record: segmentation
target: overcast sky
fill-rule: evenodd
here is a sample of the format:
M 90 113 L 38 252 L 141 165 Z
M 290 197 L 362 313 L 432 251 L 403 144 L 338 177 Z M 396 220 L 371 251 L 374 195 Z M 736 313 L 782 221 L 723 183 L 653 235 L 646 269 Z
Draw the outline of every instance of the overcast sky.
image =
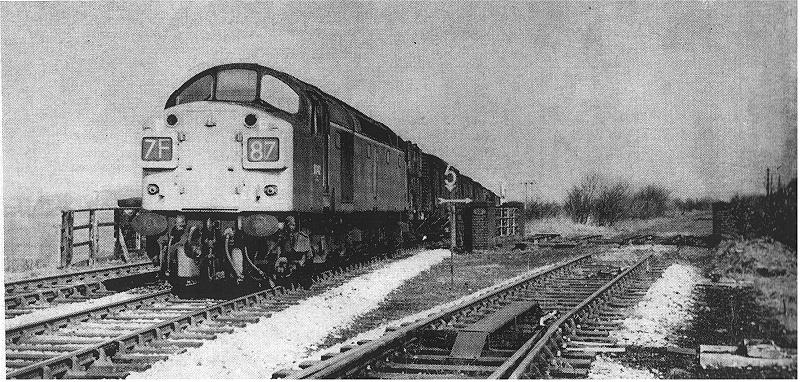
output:
M 168 94 L 193 74 L 216 63 L 250 61 L 283 70 L 334 94 L 497 191 L 504 181 L 511 196 L 522 197 L 520 181 L 535 181 L 536 196 L 557 200 L 584 172 L 596 170 L 640 184 L 659 181 L 681 196 L 727 196 L 761 190 L 764 168 L 781 166 L 783 176 L 796 176 L 796 44 L 797 7 L 791 2 L 495 3 L 231 3 L 209 2 L 177 3 L 2 3 L 2 109 L 4 192 L 7 198 L 65 191 L 75 192 L 124 187 L 136 194 L 139 185 L 138 146 L 142 120 L 162 109 Z

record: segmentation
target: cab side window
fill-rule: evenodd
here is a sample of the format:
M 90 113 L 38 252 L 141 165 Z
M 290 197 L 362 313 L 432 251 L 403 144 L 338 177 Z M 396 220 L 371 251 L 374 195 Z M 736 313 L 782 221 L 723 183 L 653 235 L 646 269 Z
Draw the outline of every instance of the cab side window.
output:
M 262 76 L 261 80 L 260 99 L 277 108 L 291 114 L 295 114 L 299 111 L 300 103 L 300 97 L 292 88 L 282 81 L 270 75 L 267 74 Z

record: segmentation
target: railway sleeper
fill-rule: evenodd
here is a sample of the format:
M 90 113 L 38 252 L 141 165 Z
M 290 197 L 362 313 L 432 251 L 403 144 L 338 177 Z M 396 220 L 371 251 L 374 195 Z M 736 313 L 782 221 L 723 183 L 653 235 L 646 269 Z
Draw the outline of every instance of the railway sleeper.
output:
M 607 337 L 611 334 L 609 330 L 591 330 L 583 328 L 578 328 L 580 329 L 575 329 L 575 335 L 581 336 L 596 337 Z
M 35 309 L 6 309 L 5 312 L 6 318 L 8 319 L 12 318 L 16 316 L 32 313 Z
M 84 302 L 94 298 L 91 297 L 85 296 L 71 296 L 67 297 L 59 296 L 52 300 L 51 303 L 67 303 Z
M 127 378 L 131 373 L 127 371 L 94 371 L 96 370 L 88 371 L 78 371 L 68 370 L 61 379 L 123 379 Z
M 62 331 L 54 332 L 53 334 L 63 335 L 67 335 L 81 337 L 95 337 L 112 338 L 117 336 L 120 332 L 109 330 L 97 330 L 93 331 L 80 328 L 70 328 L 72 329 Z
M 230 334 L 234 332 L 234 329 L 229 327 L 214 326 L 214 327 L 202 325 L 203 326 L 196 326 L 186 329 L 189 331 L 208 334 L 222 334 L 220 333 Z
M 301 369 L 305 369 L 313 366 L 318 363 L 319 363 L 319 361 L 313 360 L 306 360 L 299 363 L 298 366 Z
M 141 346 L 136 346 L 132 349 L 131 353 L 152 354 L 180 354 L 185 352 L 186 350 L 185 348 L 175 347 L 153 347 L 145 345 L 139 345 Z
M 53 358 L 61 354 L 57 352 L 6 352 L 6 360 L 44 360 Z
M 125 311 L 114 314 L 108 316 L 108 318 L 116 320 L 144 320 L 142 319 L 150 320 L 169 319 L 173 318 L 178 317 L 178 315 L 172 314 L 161 314 L 157 312 L 139 311 L 135 312 L 131 311 Z
M 386 362 L 376 365 L 376 370 L 385 371 L 418 372 L 431 373 L 436 374 L 443 373 L 464 374 L 468 374 L 472 375 L 477 374 L 488 374 L 494 372 L 497 368 L 492 366 L 470 365 L 438 364 L 422 364 L 408 363 Z
M 563 357 L 558 357 L 553 360 L 557 365 L 568 365 L 574 368 L 584 368 L 589 369 L 593 360 L 593 359 L 579 357 L 575 357 L 561 356 Z
M 181 332 L 174 332 L 169 335 L 169 338 L 173 340 L 213 340 L 218 337 L 214 334 L 209 334 L 193 332 L 188 330 Z
M 260 321 L 260 317 L 251 315 L 236 316 L 230 315 L 225 316 L 219 316 L 214 318 L 214 321 L 222 322 L 229 323 L 227 322 L 242 323 L 256 323 Z
M 94 322 L 84 323 L 81 327 L 88 328 L 92 328 L 96 329 L 113 331 L 134 330 L 141 329 L 147 326 L 147 324 L 122 324 L 116 323 Z
M 559 378 L 563 379 L 570 378 L 584 378 L 588 377 L 589 368 L 576 368 L 569 366 L 571 367 L 552 367 L 548 370 L 551 377 Z
M 410 355 L 403 360 L 410 363 L 431 364 L 462 364 L 467 363 L 473 365 L 494 366 L 498 366 L 507 360 L 507 357 L 499 357 L 481 356 L 475 359 L 465 360 L 453 358 L 448 356 L 438 355 L 417 354 L 415 355 Z
M 27 343 L 40 344 L 66 345 L 73 344 L 97 344 L 113 338 L 111 337 L 89 337 L 69 336 L 47 335 L 40 335 L 31 337 L 26 340 Z
M 470 377 L 465 375 L 453 374 L 440 374 L 418 373 L 395 373 L 385 372 L 367 371 L 361 379 L 398 379 L 402 380 L 419 379 L 425 379 L 429 380 L 433 379 L 440 380 L 446 380 L 465 379 Z
M 12 344 L 6 345 L 6 350 L 19 351 L 50 351 L 65 352 L 69 352 L 81 349 L 85 347 L 81 345 L 63 345 L 41 344 L 30 344 L 25 343 L 21 344 Z
M 580 344 L 569 343 L 562 352 L 564 354 L 569 354 L 582 352 L 585 353 L 621 353 L 626 351 L 626 347 L 595 346 L 591 346 L 597 344 L 592 344 L 584 346 L 578 345 Z
M 146 344 L 151 347 L 198 347 L 202 346 L 204 342 L 200 341 L 188 340 L 182 340 L 169 338 L 162 340 L 154 340 Z
M 122 354 L 117 354 L 111 357 L 111 360 L 116 363 L 153 363 L 159 361 L 163 361 L 168 359 L 168 355 L 162 354 L 152 354 L 130 353 L 124 353 Z
M 615 345 L 617 342 L 617 340 L 607 336 L 603 337 L 604 336 L 587 336 L 569 335 L 567 342 L 580 342 L 602 344 L 606 344 Z
M 38 362 L 39 361 L 31 360 L 10 360 L 6 359 L 6 368 L 21 368 L 29 366 Z

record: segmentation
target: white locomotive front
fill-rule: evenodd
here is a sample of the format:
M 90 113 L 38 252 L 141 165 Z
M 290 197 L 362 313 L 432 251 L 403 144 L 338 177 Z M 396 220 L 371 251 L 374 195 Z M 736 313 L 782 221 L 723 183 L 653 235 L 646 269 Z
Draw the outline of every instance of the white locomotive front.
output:
M 143 208 L 150 211 L 226 211 L 231 212 L 254 211 L 291 211 L 293 207 L 292 190 L 293 126 L 288 120 L 280 117 L 281 113 L 268 113 L 265 109 L 253 106 L 253 101 L 268 99 L 273 106 L 277 103 L 286 114 L 298 113 L 300 97 L 283 82 L 267 74 L 258 77 L 256 70 L 240 69 L 227 69 L 192 80 L 174 97 L 175 105 L 166 109 L 162 117 L 145 124 L 141 144 L 142 188 Z

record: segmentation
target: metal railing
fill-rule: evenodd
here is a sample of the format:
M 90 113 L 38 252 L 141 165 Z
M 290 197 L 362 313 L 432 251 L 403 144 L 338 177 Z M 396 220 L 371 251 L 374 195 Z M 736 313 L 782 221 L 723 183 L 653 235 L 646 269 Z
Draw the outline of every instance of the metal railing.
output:
M 101 258 L 100 245 L 100 227 L 113 227 L 114 241 L 114 247 L 111 258 L 127 260 L 129 251 L 138 251 L 142 249 L 143 238 L 132 230 L 129 222 L 140 208 L 132 207 L 109 207 L 105 208 L 97 208 L 62 210 L 60 254 L 60 267 L 65 268 L 72 264 L 75 247 L 88 246 L 88 261 L 91 263 Z M 99 218 L 98 213 L 113 210 L 113 221 L 103 221 Z M 75 243 L 75 232 L 88 230 L 88 239 Z M 76 215 L 82 215 L 88 213 L 86 223 L 75 225 Z

